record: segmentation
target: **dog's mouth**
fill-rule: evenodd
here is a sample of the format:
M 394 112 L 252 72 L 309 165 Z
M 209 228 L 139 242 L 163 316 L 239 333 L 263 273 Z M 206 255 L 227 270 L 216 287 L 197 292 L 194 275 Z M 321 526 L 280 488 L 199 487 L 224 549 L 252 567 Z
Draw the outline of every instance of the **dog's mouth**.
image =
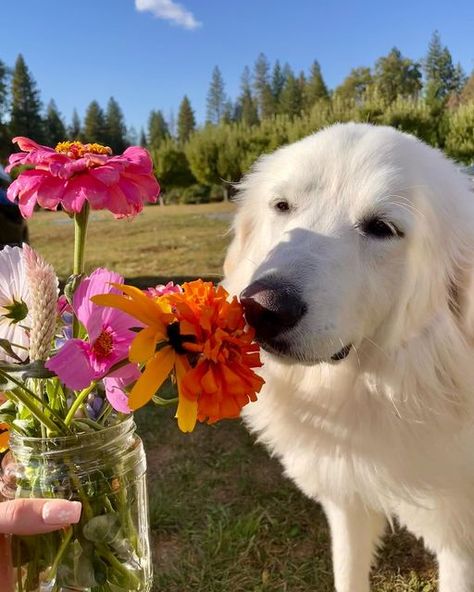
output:
M 316 358 L 312 358 L 303 352 L 295 350 L 291 343 L 281 340 L 272 340 L 270 341 L 258 340 L 262 349 L 269 353 L 289 362 L 295 362 L 305 364 L 316 364 L 324 362 L 338 362 L 344 360 L 349 354 L 352 348 L 352 344 L 345 345 L 328 359 Z
M 349 344 L 345 346 L 340 350 L 338 352 L 331 356 L 331 360 L 334 361 L 340 361 L 346 358 L 349 354 L 352 348 L 352 344 Z

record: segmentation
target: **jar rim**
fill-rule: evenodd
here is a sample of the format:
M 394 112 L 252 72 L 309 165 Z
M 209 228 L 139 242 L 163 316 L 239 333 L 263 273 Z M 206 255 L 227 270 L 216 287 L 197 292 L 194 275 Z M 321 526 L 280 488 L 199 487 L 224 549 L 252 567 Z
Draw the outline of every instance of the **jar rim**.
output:
M 133 414 L 131 414 L 114 424 L 95 431 L 87 432 L 86 431 L 73 434 L 47 437 L 40 437 L 24 436 L 12 430 L 10 433 L 10 448 L 13 449 L 17 446 L 26 447 L 34 447 L 40 445 L 41 443 L 59 447 L 71 444 L 76 443 L 85 437 L 90 437 L 93 445 L 94 437 L 101 438 L 113 435 L 115 431 L 119 432 L 123 431 L 127 432 L 135 428 L 135 424 Z

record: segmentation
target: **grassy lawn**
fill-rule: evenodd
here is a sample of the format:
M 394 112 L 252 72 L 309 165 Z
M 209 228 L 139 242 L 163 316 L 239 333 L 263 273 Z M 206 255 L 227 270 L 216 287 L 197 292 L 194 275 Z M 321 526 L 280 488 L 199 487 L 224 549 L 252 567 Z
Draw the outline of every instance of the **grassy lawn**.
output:
M 239 422 L 223 422 L 216 426 L 198 426 L 194 434 L 180 434 L 170 411 L 146 409 L 137 413 L 137 422 L 146 446 L 148 459 L 156 592 L 330 592 L 333 588 L 329 551 L 330 545 L 326 522 L 319 506 L 306 498 L 287 480 L 282 477 L 278 463 L 256 444 Z M 225 249 L 229 239 L 226 235 L 233 207 L 229 203 L 203 206 L 149 207 L 135 220 L 114 221 L 107 213 L 94 213 L 91 220 L 87 257 L 89 270 L 99 265 L 109 267 L 140 283 L 153 284 L 152 275 L 170 279 L 176 276 L 220 277 Z M 434 564 L 421 545 L 404 531 L 389 534 L 373 577 L 373 589 L 377 592 L 431 592 L 435 591 Z M 32 244 L 53 264 L 62 278 L 68 276 L 72 254 L 72 222 L 62 213 L 40 212 L 29 223 Z
M 222 263 L 229 238 L 227 234 L 233 209 L 232 204 L 215 204 L 192 206 L 149 206 L 135 219 L 116 220 L 107 212 L 93 212 L 90 220 L 86 253 L 87 271 L 102 266 L 119 272 L 129 278 L 188 276 L 219 277 L 222 272 Z M 53 265 L 61 278 L 67 277 L 71 273 L 74 231 L 72 220 L 62 212 L 50 212 L 42 211 L 35 214 L 29 222 L 31 244 Z
M 155 573 L 155 592 L 331 592 L 333 588 L 329 550 L 330 546 L 328 529 L 320 507 L 306 498 L 282 475 L 279 464 L 257 445 L 238 421 L 226 421 L 214 426 L 199 425 L 193 434 L 180 434 L 171 413 L 160 409 L 148 408 L 137 413 L 137 422 L 147 448 Z M 433 563 L 420 544 L 404 531 L 388 534 L 373 579 L 373 589 L 377 592 L 432 592 L 436 589 Z

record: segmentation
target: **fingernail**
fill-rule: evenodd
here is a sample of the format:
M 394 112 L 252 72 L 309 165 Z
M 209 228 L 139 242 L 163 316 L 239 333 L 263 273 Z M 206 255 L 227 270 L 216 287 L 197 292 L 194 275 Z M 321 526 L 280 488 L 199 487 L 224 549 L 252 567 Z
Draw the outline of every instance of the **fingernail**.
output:
M 82 506 L 80 502 L 76 501 L 60 500 L 52 500 L 45 503 L 42 510 L 42 516 L 44 523 L 52 525 L 60 525 L 73 524 L 79 522 L 80 519 Z

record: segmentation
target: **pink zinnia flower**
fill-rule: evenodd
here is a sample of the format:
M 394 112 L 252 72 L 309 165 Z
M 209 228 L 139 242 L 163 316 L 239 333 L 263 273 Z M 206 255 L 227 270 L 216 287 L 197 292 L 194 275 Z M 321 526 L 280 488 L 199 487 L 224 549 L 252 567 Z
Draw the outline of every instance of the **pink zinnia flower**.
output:
M 166 295 L 174 293 L 181 293 L 183 290 L 179 284 L 176 285 L 171 281 L 166 284 L 160 284 L 154 287 L 147 288 L 144 293 L 153 298 L 157 298 Z
M 117 218 L 137 215 L 143 208 L 144 202 L 156 202 L 160 190 L 159 185 L 153 173 L 153 166 L 149 153 L 141 147 L 131 147 L 126 149 L 122 155 L 113 156 L 110 148 L 99 144 L 83 144 L 79 142 L 60 142 L 55 149 L 40 145 L 30 139 L 23 137 L 13 138 L 23 152 L 10 155 L 8 171 L 19 165 L 26 165 L 34 168 L 23 171 L 8 189 L 7 196 L 13 202 L 17 200 L 22 214 L 26 218 L 31 216 L 36 203 L 46 209 L 55 210 L 61 204 L 64 210 L 70 213 L 80 212 L 87 200 L 93 210 L 110 210 Z
M 137 320 L 122 312 L 115 309 L 96 305 L 89 299 L 94 295 L 106 293 L 121 293 L 110 283 L 123 283 L 123 277 L 116 273 L 103 269 L 97 269 L 81 282 L 74 294 L 72 308 L 87 332 L 87 340 L 74 338 L 67 341 L 56 354 L 45 363 L 46 367 L 57 375 L 66 386 L 74 390 L 80 390 L 89 386 L 92 381 L 104 378 L 115 364 L 127 358 L 130 344 L 136 335 L 131 329 L 141 325 Z M 114 372 L 105 382 L 106 393 L 112 405 L 120 411 L 125 410 L 124 392 L 118 393 L 125 385 L 137 379 L 139 375 L 138 369 L 134 365 L 128 364 Z

